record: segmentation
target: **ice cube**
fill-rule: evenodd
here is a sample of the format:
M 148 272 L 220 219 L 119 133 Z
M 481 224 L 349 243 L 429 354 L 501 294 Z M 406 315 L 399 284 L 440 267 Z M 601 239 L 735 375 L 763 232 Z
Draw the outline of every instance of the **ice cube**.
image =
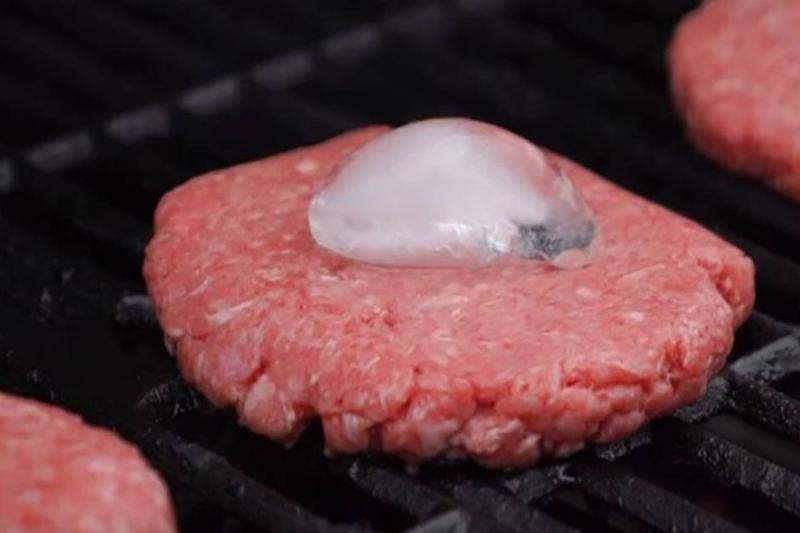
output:
M 393 130 L 366 144 L 348 157 L 334 170 L 328 182 L 312 199 L 308 215 L 312 236 L 319 245 L 349 258 L 373 264 L 418 267 L 471 267 L 483 265 L 505 256 L 545 261 L 561 269 L 584 266 L 597 255 L 599 246 L 598 229 L 580 193 L 566 174 L 532 143 L 499 127 L 463 118 L 421 120 Z

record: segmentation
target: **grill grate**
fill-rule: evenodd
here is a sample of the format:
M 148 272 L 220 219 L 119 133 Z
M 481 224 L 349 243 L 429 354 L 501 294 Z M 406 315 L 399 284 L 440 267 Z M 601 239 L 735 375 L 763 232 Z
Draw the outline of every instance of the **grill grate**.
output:
M 350 1 L 340 11 L 323 2 L 194 1 L 116 3 L 12 0 L 0 15 L 0 106 L 5 126 L 0 132 L 0 314 L 0 387 L 58 402 L 137 441 L 170 482 L 184 530 L 271 531 L 763 531 L 796 529 L 800 523 L 800 379 L 800 306 L 800 209 L 751 181 L 732 176 L 700 158 L 682 139 L 682 127 L 670 110 L 661 55 L 674 23 L 695 3 L 621 0 L 544 2 L 485 0 L 442 2 Z M 487 472 L 470 465 L 427 464 L 413 477 L 392 459 L 370 456 L 324 458 L 319 427 L 308 432 L 291 452 L 248 433 L 184 385 L 165 350 L 138 271 L 156 201 L 164 191 L 197 173 L 323 139 L 358 126 L 444 114 L 466 114 L 498 123 L 571 156 L 626 187 L 697 219 L 744 248 L 758 263 L 758 310 L 738 333 L 731 364 L 712 381 L 705 399 L 653 424 L 625 442 L 585 452 L 573 459 L 519 472 Z

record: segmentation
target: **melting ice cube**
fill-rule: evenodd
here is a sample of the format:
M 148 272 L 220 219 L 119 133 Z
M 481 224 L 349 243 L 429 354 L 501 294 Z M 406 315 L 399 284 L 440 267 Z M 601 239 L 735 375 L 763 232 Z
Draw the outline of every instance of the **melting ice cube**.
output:
M 507 255 L 545 261 L 561 268 L 580 267 L 590 262 L 598 252 L 597 228 L 582 197 L 567 175 L 546 157 L 535 145 L 499 127 L 463 118 L 421 120 L 393 130 L 364 145 L 339 165 L 326 185 L 313 198 L 308 212 L 312 236 L 320 246 L 359 261 L 385 265 L 424 267 L 480 266 Z

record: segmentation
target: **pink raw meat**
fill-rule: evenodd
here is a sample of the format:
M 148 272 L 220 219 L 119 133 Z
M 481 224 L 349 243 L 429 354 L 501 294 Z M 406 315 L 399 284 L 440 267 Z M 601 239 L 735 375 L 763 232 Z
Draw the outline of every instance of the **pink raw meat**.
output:
M 52 406 L 0 393 L 0 531 L 7 533 L 107 533 L 173 533 L 176 529 L 167 489 L 161 479 L 146 463 L 135 448 L 108 431 L 85 425 L 79 417 Z
M 543 454 L 568 455 L 589 442 L 607 442 L 630 434 L 647 420 L 700 397 L 711 375 L 722 367 L 732 343 L 734 328 L 746 318 L 754 302 L 754 264 L 740 251 L 694 223 L 616 187 L 563 157 L 553 156 L 572 177 L 593 210 L 607 242 L 605 256 L 583 270 L 555 270 L 539 262 L 515 260 L 477 269 L 423 269 L 370 266 L 323 251 L 311 238 L 306 220 L 309 200 L 335 165 L 359 146 L 387 130 L 377 126 L 347 134 L 324 143 L 198 177 L 166 194 L 155 215 L 156 232 L 147 250 L 144 273 L 164 331 L 185 376 L 218 406 L 233 406 L 245 426 L 272 439 L 290 444 L 313 417 L 321 416 L 329 451 L 348 453 L 377 448 L 415 461 L 440 456 L 469 456 L 492 468 L 531 465 Z
M 674 37 L 669 56 L 673 92 L 677 106 L 685 118 L 690 134 L 702 151 L 729 168 L 747 173 L 764 180 L 771 186 L 793 200 L 800 202 L 800 72 L 800 3 L 796 0 L 706 0 L 701 7 L 682 21 Z

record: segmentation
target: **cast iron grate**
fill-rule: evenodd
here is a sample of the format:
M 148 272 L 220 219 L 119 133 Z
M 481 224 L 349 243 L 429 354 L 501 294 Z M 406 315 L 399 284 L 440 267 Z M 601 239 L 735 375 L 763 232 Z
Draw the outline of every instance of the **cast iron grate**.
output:
M 0 17 L 1 52 L 0 103 L 6 122 L 0 134 L 0 356 L 0 387 L 60 403 L 137 441 L 170 481 L 184 530 L 245 531 L 748 531 L 788 530 L 800 526 L 800 333 L 791 324 L 800 322 L 800 209 L 751 181 L 732 176 L 702 159 L 683 141 L 680 122 L 671 114 L 661 57 L 674 23 L 695 3 L 620 0 L 544 2 L 477 0 L 454 2 L 349 2 L 340 10 L 325 2 L 191 2 L 120 2 L 112 8 L 96 0 L 9 2 Z M 758 310 L 738 334 L 731 364 L 713 381 L 703 401 L 655 423 L 627 441 L 519 473 L 485 472 L 471 465 L 433 464 L 412 475 L 391 459 L 371 456 L 324 458 L 318 429 L 310 431 L 290 452 L 239 429 L 229 414 L 217 411 L 183 384 L 164 349 L 138 272 L 155 202 L 164 191 L 199 172 L 313 142 L 361 125 L 443 114 L 465 114 L 500 123 L 574 158 L 627 187 L 703 222 L 746 249 L 758 264 Z

